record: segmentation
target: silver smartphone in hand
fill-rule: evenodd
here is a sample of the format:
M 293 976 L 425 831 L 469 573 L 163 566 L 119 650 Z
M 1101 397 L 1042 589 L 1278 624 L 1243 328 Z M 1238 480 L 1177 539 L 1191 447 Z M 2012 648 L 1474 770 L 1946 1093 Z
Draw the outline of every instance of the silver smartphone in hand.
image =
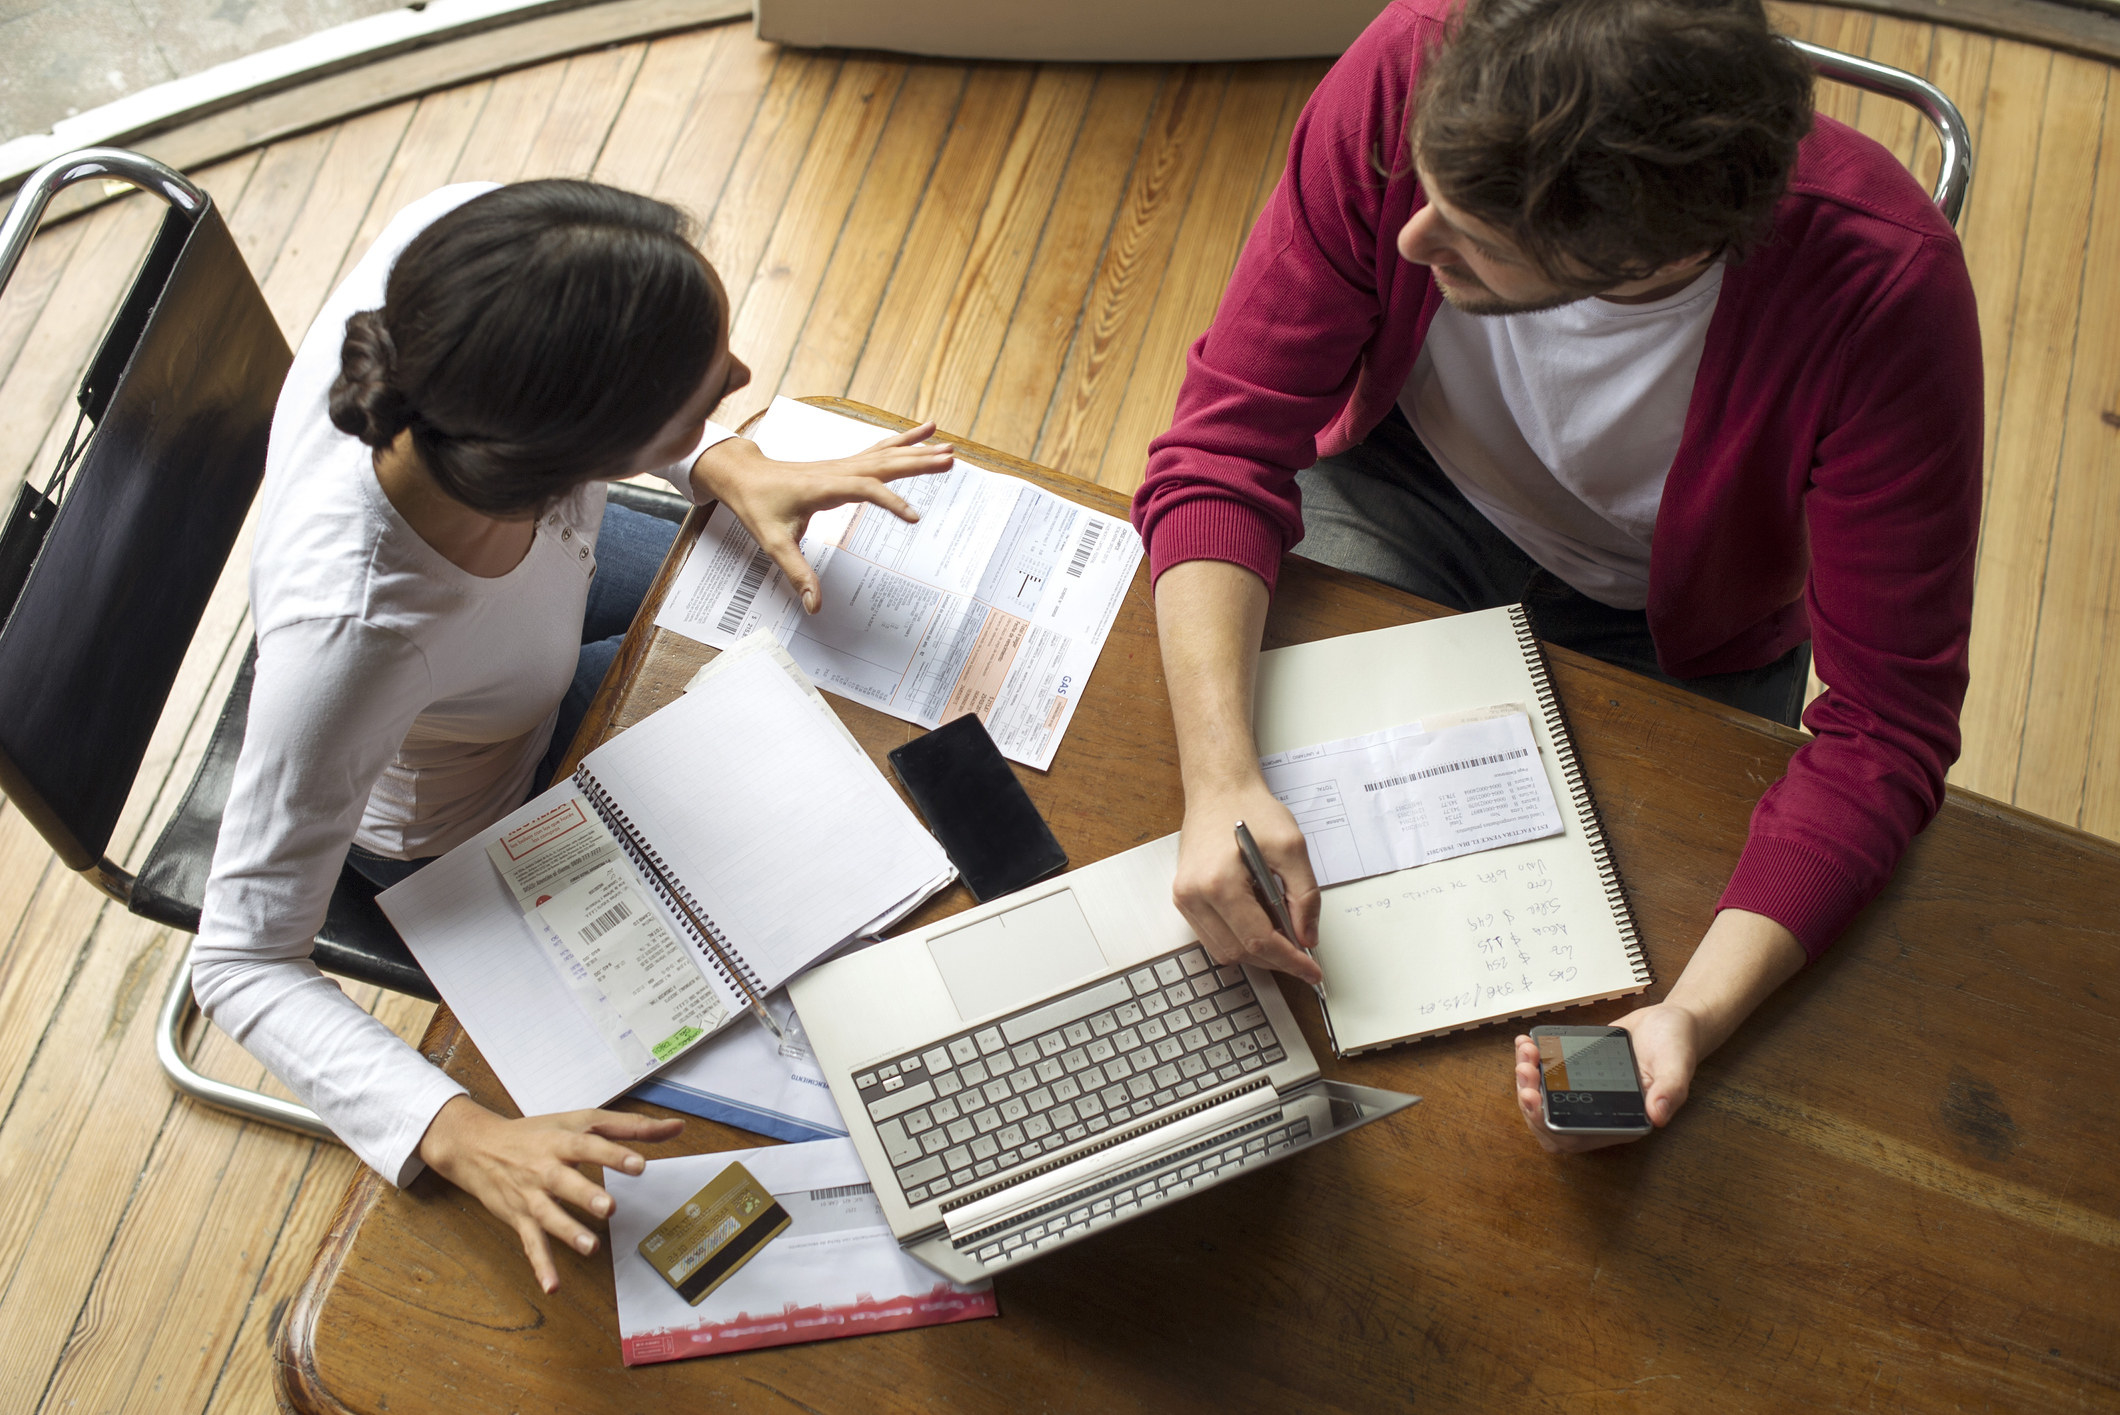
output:
M 1540 1051 L 1540 1091 L 1547 1128 L 1559 1134 L 1640 1136 L 1652 1131 L 1629 1032 L 1617 1027 L 1548 1025 L 1531 1028 L 1530 1035 Z

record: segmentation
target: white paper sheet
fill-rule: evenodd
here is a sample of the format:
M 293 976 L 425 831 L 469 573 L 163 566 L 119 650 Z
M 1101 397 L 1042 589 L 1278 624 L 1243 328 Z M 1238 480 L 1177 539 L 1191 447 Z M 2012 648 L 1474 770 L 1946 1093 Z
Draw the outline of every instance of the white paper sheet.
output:
M 761 627 L 782 644 L 819 686 L 928 728 L 970 712 L 978 714 L 1005 755 L 1042 770 L 1049 766 L 1139 563 L 1142 544 L 1126 521 L 1084 508 L 1020 480 L 958 463 L 948 472 L 893 484 L 923 517 L 911 526 L 875 506 L 853 505 L 814 517 L 801 545 L 824 590 L 819 614 L 807 617 L 784 578 L 726 507 L 717 508 L 664 601 L 657 625 L 720 648 Z M 790 462 L 849 456 L 878 441 L 878 428 L 790 400 L 777 398 L 753 435 L 767 455 Z
M 617 1205 L 609 1226 L 623 1361 L 633 1365 L 969 1320 L 999 1314 L 989 1282 L 967 1287 L 948 1282 L 903 1252 L 889 1230 L 850 1140 L 837 1139 L 650 1161 L 638 1178 L 607 1170 L 604 1181 Z M 695 1307 L 686 1303 L 638 1253 L 638 1243 L 732 1162 L 741 1163 L 790 1212 L 791 1224 Z
M 691 692 L 593 751 L 583 764 L 623 806 L 637 837 L 649 842 L 748 963 L 762 992 L 773 991 L 828 950 L 899 913 L 953 875 L 947 857 L 864 753 L 819 727 L 805 693 L 767 656 L 751 656 L 715 678 L 713 692 Z
M 632 1091 L 630 1095 L 777 1139 L 795 1141 L 844 1136 L 848 1131 L 799 1017 L 784 990 L 767 998 L 766 1004 L 784 1030 L 785 1041 L 778 1043 L 762 1026 L 732 1026 L 711 1037 Z
M 1526 714 L 1514 712 L 1427 730 L 1418 722 L 1261 757 L 1266 787 L 1290 810 L 1303 833 L 1317 883 L 1324 887 L 1560 833 L 1563 823 Z
M 629 864 L 614 862 L 561 889 L 558 894 L 535 906 L 541 922 L 564 944 L 657 1064 L 673 1060 L 689 1046 L 722 1026 L 730 1012 L 691 950 L 665 922 L 639 884 Z

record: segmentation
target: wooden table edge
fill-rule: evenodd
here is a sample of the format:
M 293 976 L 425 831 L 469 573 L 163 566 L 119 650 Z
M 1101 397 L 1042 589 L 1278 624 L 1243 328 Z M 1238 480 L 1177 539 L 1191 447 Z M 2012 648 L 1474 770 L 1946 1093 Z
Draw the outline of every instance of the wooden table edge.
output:
M 281 1409 L 304 1415 L 357 1415 L 323 1385 L 315 1366 L 315 1328 L 346 1256 L 366 1218 L 389 1188 L 377 1173 L 364 1167 L 347 1189 L 303 1283 L 288 1308 L 274 1345 L 275 1386 Z M 698 537 L 713 507 L 694 507 L 650 588 L 615 660 L 562 764 L 560 774 L 569 773 L 609 725 L 645 663 L 654 627 L 651 606 L 659 606 L 684 557 L 676 552 Z M 1548 644 L 1545 653 L 1595 677 L 1608 678 L 1630 691 L 1666 694 L 1693 708 L 1752 731 L 1791 751 L 1810 738 L 1795 730 L 1613 666 L 1574 651 Z M 1943 810 L 1959 807 L 2120 860 L 2120 844 L 1955 785 L 1947 787 Z M 1107 503 L 1128 501 L 1116 491 L 1068 477 L 1064 484 L 1049 470 L 975 442 L 937 433 L 939 439 L 953 442 L 964 460 L 1057 489 L 1105 491 Z M 419 1048 L 436 1065 L 445 1065 L 467 1036 L 445 1003 L 439 1005 Z M 799 400 L 896 431 L 913 425 L 910 420 L 837 397 L 811 397 Z M 1354 589 L 1372 584 L 1361 577 L 1322 566 L 1332 577 L 1344 577 Z

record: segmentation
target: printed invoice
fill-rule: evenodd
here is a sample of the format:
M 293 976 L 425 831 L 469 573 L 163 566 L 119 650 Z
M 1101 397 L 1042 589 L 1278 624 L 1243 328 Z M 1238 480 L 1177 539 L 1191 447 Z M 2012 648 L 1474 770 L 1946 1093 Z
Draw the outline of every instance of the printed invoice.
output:
M 877 506 L 853 505 L 813 517 L 801 548 L 819 575 L 823 606 L 807 617 L 783 576 L 726 507 L 717 507 L 664 602 L 657 625 L 722 649 L 759 627 L 773 634 L 818 686 L 928 728 L 973 711 L 1006 755 L 1038 769 L 1048 768 L 1142 556 L 1141 543 L 1126 520 L 1090 510 L 1023 481 L 958 462 L 947 472 L 893 484 L 922 517 L 910 526 Z M 873 426 L 786 399 L 776 399 L 752 435 L 769 457 L 793 462 L 851 456 L 879 439 Z
M 1526 715 L 1518 709 L 1425 727 L 1419 722 L 1260 758 L 1267 787 L 1290 810 L 1303 834 L 1320 888 L 1562 832 L 1563 824 Z

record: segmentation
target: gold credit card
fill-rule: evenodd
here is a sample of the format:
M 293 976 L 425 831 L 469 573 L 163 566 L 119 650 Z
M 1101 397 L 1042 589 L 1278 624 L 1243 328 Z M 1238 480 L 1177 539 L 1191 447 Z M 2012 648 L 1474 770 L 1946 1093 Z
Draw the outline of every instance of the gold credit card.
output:
M 791 1216 L 740 1163 L 732 1163 L 638 1244 L 638 1251 L 688 1303 L 696 1305 L 789 1225 Z

